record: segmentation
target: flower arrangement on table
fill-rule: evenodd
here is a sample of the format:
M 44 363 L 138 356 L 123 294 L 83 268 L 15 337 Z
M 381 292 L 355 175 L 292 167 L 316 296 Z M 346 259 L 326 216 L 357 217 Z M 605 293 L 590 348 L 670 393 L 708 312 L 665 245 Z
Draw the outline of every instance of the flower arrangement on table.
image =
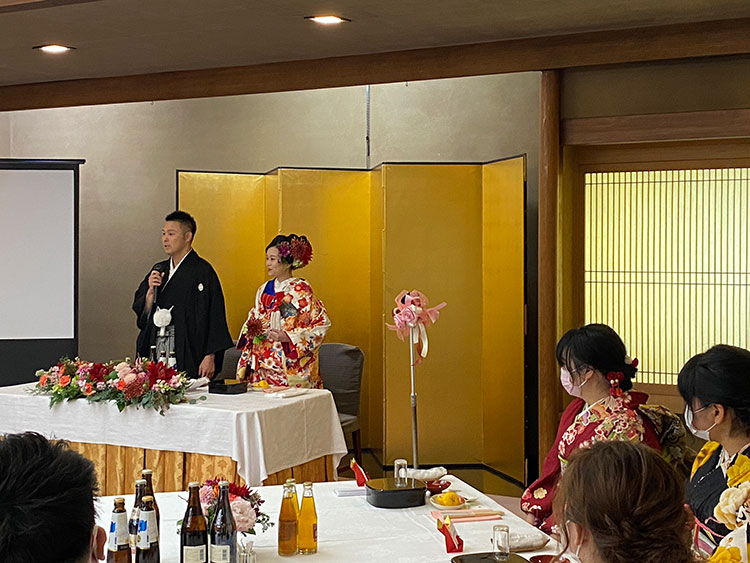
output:
M 736 461 L 727 471 L 727 482 L 728 488 L 721 494 L 719 502 L 713 511 L 716 519 L 732 531 L 723 538 L 720 544 L 708 560 L 711 563 L 749 563 L 750 543 L 748 539 L 750 519 L 750 458 L 740 453 Z
M 50 395 L 50 408 L 64 400 L 84 399 L 90 402 L 114 401 L 120 411 L 130 406 L 153 408 L 163 415 L 170 405 L 186 401 L 185 397 L 189 381 L 184 372 L 180 372 L 159 362 L 139 358 L 134 361 L 127 359 L 121 362 L 97 363 L 74 359 L 62 358 L 59 363 L 46 370 L 36 371 L 38 381 L 31 393 Z M 194 403 L 195 399 L 186 402 Z
M 244 534 L 255 534 L 255 526 L 259 524 L 264 532 L 273 525 L 268 514 L 261 511 L 261 505 L 265 502 L 256 491 L 252 491 L 246 486 L 240 486 L 230 482 L 229 489 L 229 497 L 231 509 L 238 531 Z M 207 480 L 201 487 L 199 491 L 201 505 L 205 516 L 210 524 L 212 520 L 218 503 L 219 488 L 218 484 L 223 478 L 218 477 L 211 480 Z

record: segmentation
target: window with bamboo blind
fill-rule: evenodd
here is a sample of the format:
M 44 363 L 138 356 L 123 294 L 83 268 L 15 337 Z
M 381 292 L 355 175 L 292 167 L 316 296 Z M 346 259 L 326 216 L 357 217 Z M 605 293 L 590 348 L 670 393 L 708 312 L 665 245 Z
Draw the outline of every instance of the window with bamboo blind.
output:
M 734 167 L 640 171 L 589 172 L 584 175 L 585 197 L 584 229 L 585 233 L 584 266 L 584 321 L 607 323 L 621 335 L 631 355 L 640 358 L 639 381 L 651 384 L 675 384 L 682 365 L 693 355 L 719 343 L 750 347 L 750 169 Z

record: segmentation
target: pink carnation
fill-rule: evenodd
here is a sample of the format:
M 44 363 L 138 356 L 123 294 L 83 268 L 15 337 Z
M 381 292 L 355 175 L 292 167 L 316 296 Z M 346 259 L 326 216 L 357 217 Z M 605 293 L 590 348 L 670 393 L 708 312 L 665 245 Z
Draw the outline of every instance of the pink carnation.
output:
M 203 485 L 199 491 L 199 495 L 201 504 L 205 505 L 209 505 L 216 500 L 216 498 L 213 487 L 209 485 Z
M 239 532 L 247 532 L 253 529 L 257 518 L 256 512 L 251 503 L 238 496 L 234 501 L 231 502 L 231 509 Z

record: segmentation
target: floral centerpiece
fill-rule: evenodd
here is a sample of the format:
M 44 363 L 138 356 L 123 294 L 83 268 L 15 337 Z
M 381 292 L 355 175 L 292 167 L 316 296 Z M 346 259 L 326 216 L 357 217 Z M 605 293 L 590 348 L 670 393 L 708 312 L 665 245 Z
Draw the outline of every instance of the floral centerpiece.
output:
M 130 406 L 153 408 L 163 415 L 170 405 L 186 401 L 185 396 L 188 386 L 188 379 L 184 372 L 180 372 L 162 363 L 139 358 L 134 361 L 127 359 L 121 362 L 97 363 L 74 359 L 62 358 L 59 363 L 46 370 L 36 371 L 38 381 L 31 393 L 50 395 L 50 408 L 64 400 L 84 399 L 90 402 L 114 401 L 120 411 Z
M 232 513 L 239 532 L 246 534 L 255 534 L 255 526 L 260 524 L 263 532 L 273 525 L 269 516 L 259 509 L 264 502 L 257 491 L 252 491 L 246 486 L 240 486 L 230 482 L 229 489 L 229 497 Z M 218 478 L 206 481 L 199 490 L 200 500 L 204 514 L 207 518 L 209 523 L 212 521 L 218 502 L 219 489 L 218 484 L 224 478 Z
M 736 462 L 727 470 L 727 489 L 721 494 L 719 502 L 713 511 L 716 519 L 732 531 L 723 539 L 708 561 L 712 563 L 748 563 L 750 548 L 750 528 L 750 458 L 742 454 L 738 454 Z

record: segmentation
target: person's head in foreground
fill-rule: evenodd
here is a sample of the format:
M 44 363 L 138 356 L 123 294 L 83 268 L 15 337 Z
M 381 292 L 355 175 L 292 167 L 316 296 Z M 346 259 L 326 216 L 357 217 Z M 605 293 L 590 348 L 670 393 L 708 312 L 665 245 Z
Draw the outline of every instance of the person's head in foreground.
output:
M 4 563 L 88 563 L 103 559 L 107 533 L 95 523 L 94 495 L 97 489 L 97 481 L 93 463 L 72 450 L 63 442 L 52 442 L 35 433 L 0 435 L 0 560 Z
M 738 347 L 726 345 L 717 345 L 705 352 L 692 357 L 681 370 L 678 379 L 678 389 L 686 404 L 685 418 L 689 428 L 697 437 L 718 442 L 733 454 L 747 444 L 750 434 L 750 351 Z
M 561 532 L 561 540 L 565 553 L 560 557 L 584 563 L 687 563 L 693 561 L 690 548 L 690 530 L 688 526 L 688 514 L 684 507 L 684 486 L 674 469 L 652 449 L 640 443 L 610 441 L 596 443 L 589 448 L 581 448 L 573 457 L 562 477 L 559 490 L 555 500 L 555 513 Z

